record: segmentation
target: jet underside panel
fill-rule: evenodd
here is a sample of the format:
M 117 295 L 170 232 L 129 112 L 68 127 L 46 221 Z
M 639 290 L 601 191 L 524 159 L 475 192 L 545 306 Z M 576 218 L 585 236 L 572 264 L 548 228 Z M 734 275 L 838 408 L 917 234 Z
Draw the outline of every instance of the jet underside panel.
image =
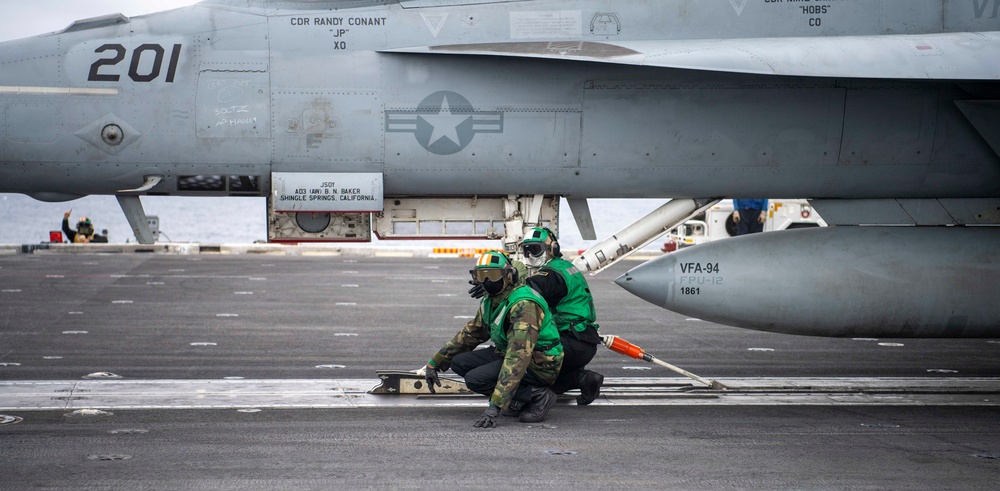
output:
M 869 200 L 847 199 L 839 199 L 813 200 L 809 201 L 830 225 L 910 225 L 929 226 L 952 225 L 1000 225 L 1000 198 L 966 199 L 873 199 Z
M 958 107 L 976 128 L 995 152 L 1000 156 L 1000 100 L 992 100 L 988 101 L 961 101 L 957 102 Z
M 293 90 L 275 90 L 273 97 L 273 114 L 276 131 L 274 141 L 274 171 L 306 171 L 310 172 L 327 171 L 342 172 L 346 171 L 381 172 L 384 155 L 383 104 L 377 92 L 369 91 L 309 89 Z
M 836 168 L 839 150 L 838 143 L 843 126 L 844 89 L 827 86 L 797 88 L 773 86 L 760 88 L 737 85 L 702 86 L 685 84 L 682 80 L 660 81 L 621 81 L 595 80 L 586 85 L 584 108 L 582 166 L 585 171 L 615 169 L 622 186 L 637 180 L 647 182 L 653 178 L 669 196 L 703 192 L 706 196 L 738 194 L 739 189 L 769 187 L 779 172 L 800 179 L 823 168 Z
M 820 198 L 836 192 L 840 197 L 956 197 L 971 190 L 982 197 L 1000 194 L 1000 160 L 953 104 L 962 95 L 948 84 L 898 84 L 883 82 L 849 82 L 750 76 L 725 83 L 707 83 L 675 71 L 670 78 L 639 80 L 592 80 L 585 85 L 581 172 L 587 173 L 616 169 L 618 174 L 602 177 L 625 186 L 640 180 L 644 186 L 653 183 L 668 196 L 685 197 L 752 194 L 768 196 L 801 195 Z
M 903 165 L 924 166 L 930 163 L 934 142 L 938 94 L 932 91 L 901 87 L 890 90 L 859 90 L 850 92 L 845 109 L 845 119 L 851 123 L 845 126 L 841 148 L 840 166 L 868 166 L 875 165 L 886 166 Z

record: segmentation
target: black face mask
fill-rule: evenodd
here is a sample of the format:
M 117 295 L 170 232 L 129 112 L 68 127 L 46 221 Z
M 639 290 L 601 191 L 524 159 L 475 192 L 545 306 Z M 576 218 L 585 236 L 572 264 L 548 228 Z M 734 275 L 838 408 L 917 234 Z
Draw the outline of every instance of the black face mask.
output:
M 495 281 L 485 280 L 481 283 L 483 287 L 487 294 L 491 296 L 495 296 L 503 292 L 505 285 L 503 278 L 499 281 Z

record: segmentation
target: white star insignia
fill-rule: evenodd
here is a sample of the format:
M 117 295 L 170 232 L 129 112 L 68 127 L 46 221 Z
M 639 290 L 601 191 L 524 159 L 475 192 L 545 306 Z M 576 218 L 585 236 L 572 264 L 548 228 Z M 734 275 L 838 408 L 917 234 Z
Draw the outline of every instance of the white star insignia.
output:
M 433 145 L 442 138 L 447 138 L 452 141 L 455 145 L 461 145 L 457 132 L 457 127 L 472 116 L 468 115 L 452 115 L 446 96 L 444 96 L 441 107 L 438 114 L 434 115 L 420 115 L 419 117 L 424 120 L 433 127 L 433 131 L 427 146 Z

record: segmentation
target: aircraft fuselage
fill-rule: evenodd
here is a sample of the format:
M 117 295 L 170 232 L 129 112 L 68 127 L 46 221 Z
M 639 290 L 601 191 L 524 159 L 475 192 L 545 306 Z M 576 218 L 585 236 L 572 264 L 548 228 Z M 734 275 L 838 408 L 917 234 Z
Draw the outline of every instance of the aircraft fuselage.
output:
M 113 24 L 27 39 L 0 45 L 0 120 L 7 122 L 0 147 L 0 192 L 20 192 L 40 196 L 108 194 L 142 185 L 145 174 L 165 177 L 149 194 L 192 195 L 212 194 L 267 195 L 271 172 L 382 172 L 386 196 L 456 195 L 552 194 L 587 197 L 685 197 L 741 195 L 874 198 L 990 197 L 1000 192 L 1000 159 L 955 104 L 1000 93 L 997 82 L 921 81 L 755 75 L 511 57 L 393 53 L 393 47 L 432 43 L 481 47 L 502 32 L 531 46 L 540 36 L 560 37 L 576 28 L 568 19 L 550 23 L 545 11 L 566 2 L 531 2 L 514 12 L 509 3 L 435 8 L 403 8 L 394 4 L 338 10 L 279 11 L 198 6 Z M 683 2 L 573 2 L 577 10 L 593 9 L 597 26 L 555 49 L 600 54 L 602 40 L 628 35 L 641 40 L 666 27 L 674 37 L 753 35 L 720 29 L 726 25 L 748 27 L 751 16 L 768 16 L 784 35 L 829 34 L 881 35 L 899 31 L 889 24 L 855 25 L 844 20 L 870 2 L 848 2 L 807 12 L 800 6 L 701 6 L 682 13 Z M 917 9 L 905 32 L 941 32 L 940 20 Z M 980 19 L 970 4 L 967 19 L 943 30 L 965 30 Z M 958 2 L 919 2 L 951 10 L 957 10 Z M 799 21 L 812 15 L 822 18 L 823 28 Z M 701 15 L 701 31 L 693 30 L 691 17 Z M 121 132 L 120 140 L 108 140 L 107 128 Z M 623 26 L 612 35 L 604 20 Z

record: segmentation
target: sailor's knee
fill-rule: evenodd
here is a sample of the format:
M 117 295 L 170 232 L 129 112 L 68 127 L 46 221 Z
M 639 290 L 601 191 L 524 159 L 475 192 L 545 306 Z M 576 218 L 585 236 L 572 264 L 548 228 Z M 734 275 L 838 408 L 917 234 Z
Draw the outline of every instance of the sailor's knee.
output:
M 460 376 L 465 377 L 467 373 L 476 366 L 464 363 L 459 359 L 452 359 L 451 370 L 456 374 Z
M 490 380 L 474 377 L 470 377 L 465 380 L 467 386 L 471 391 L 482 394 L 492 393 L 496 384 L 496 380 Z

